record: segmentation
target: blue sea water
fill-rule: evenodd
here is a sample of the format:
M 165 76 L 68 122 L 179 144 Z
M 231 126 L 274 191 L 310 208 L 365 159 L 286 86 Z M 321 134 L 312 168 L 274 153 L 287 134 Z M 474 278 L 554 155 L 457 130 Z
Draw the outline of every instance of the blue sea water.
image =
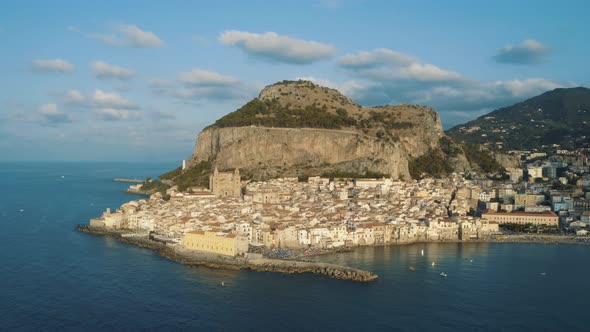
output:
M 115 208 L 132 197 L 122 192 L 128 185 L 112 182 L 112 177 L 136 177 L 155 176 L 175 166 L 167 164 L 78 163 L 0 163 L 0 331 L 32 330 L 87 331 L 118 330 L 265 331 L 269 330 L 298 331 L 336 330 L 343 331 L 588 331 L 585 319 L 590 291 L 587 284 L 590 274 L 590 247 L 570 245 L 508 244 L 422 244 L 392 247 L 362 248 L 350 253 L 322 256 L 314 259 L 349 265 L 373 271 L 381 277 L 375 283 L 361 284 L 310 275 L 289 275 L 244 271 L 228 271 L 186 266 L 168 260 L 149 250 L 123 244 L 108 238 L 75 232 L 74 226 L 100 214 L 106 207 Z M 449 275 L 445 279 L 439 275 L 442 270 Z

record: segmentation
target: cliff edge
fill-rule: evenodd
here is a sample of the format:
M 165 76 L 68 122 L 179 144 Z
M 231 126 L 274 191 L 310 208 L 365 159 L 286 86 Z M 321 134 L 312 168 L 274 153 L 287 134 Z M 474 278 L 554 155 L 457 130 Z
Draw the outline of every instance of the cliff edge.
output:
M 199 134 L 189 166 L 204 161 L 211 162 L 220 169 L 240 168 L 243 174 L 254 179 L 262 179 L 280 176 L 294 176 L 323 174 L 382 175 L 405 179 L 410 179 L 408 162 L 433 151 L 440 151 L 440 140 L 445 137 L 439 115 L 432 108 L 414 105 L 362 107 L 337 91 L 306 81 L 284 81 L 265 87 L 257 97 L 236 111 L 221 118 Z

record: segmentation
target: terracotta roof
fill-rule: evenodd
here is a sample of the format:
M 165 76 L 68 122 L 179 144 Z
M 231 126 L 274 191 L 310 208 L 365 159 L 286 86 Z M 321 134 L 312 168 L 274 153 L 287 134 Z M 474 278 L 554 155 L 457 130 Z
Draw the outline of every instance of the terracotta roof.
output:
M 530 216 L 551 217 L 558 217 L 555 213 L 551 211 L 537 212 L 512 212 L 508 213 L 502 212 L 497 212 L 488 210 L 484 214 L 492 215 L 496 215 L 517 216 Z

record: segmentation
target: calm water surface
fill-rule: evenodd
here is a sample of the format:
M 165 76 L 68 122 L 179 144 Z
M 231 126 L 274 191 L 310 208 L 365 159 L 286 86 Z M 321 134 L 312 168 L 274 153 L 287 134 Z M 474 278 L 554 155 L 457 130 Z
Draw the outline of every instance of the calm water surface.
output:
M 112 177 L 136 177 L 155 176 L 174 167 L 170 164 L 80 163 L 0 163 L 0 330 L 189 330 L 306 331 L 329 330 L 352 331 L 364 330 L 437 331 L 588 331 L 584 316 L 590 293 L 586 283 L 590 274 L 590 247 L 569 245 L 507 244 L 434 244 L 393 247 L 363 248 L 351 253 L 323 256 L 314 259 L 364 268 L 379 274 L 379 281 L 367 285 L 308 275 L 288 275 L 242 271 L 226 271 L 184 266 L 167 260 L 149 250 L 119 243 L 107 238 L 78 233 L 73 230 L 75 224 L 85 223 L 108 207 L 115 208 L 132 197 L 122 192 L 128 185 L 111 182 Z M 447 279 L 439 275 L 441 271 L 448 273 Z

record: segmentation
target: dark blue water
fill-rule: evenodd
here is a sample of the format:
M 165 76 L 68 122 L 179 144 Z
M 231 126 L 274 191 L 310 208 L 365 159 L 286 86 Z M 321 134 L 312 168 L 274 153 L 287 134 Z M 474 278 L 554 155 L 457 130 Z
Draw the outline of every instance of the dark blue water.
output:
M 320 257 L 316 259 L 355 266 L 376 272 L 380 277 L 376 283 L 360 284 L 308 275 L 288 275 L 242 271 L 225 271 L 184 266 L 167 260 L 149 250 L 119 243 L 107 238 L 78 233 L 73 230 L 74 226 L 100 214 L 107 207 L 114 208 L 133 197 L 121 192 L 128 185 L 111 182 L 112 177 L 138 177 L 153 176 L 175 167 L 170 165 L 87 163 L 0 163 L 0 330 L 155 330 L 275 330 L 298 331 L 334 330 L 347 331 L 371 330 L 496 331 L 544 331 L 588 330 L 584 321 L 590 290 L 588 286 L 590 247 L 567 245 L 497 244 L 436 244 L 381 248 L 364 248 L 351 253 Z M 448 274 L 447 278 L 439 277 L 441 270 Z

